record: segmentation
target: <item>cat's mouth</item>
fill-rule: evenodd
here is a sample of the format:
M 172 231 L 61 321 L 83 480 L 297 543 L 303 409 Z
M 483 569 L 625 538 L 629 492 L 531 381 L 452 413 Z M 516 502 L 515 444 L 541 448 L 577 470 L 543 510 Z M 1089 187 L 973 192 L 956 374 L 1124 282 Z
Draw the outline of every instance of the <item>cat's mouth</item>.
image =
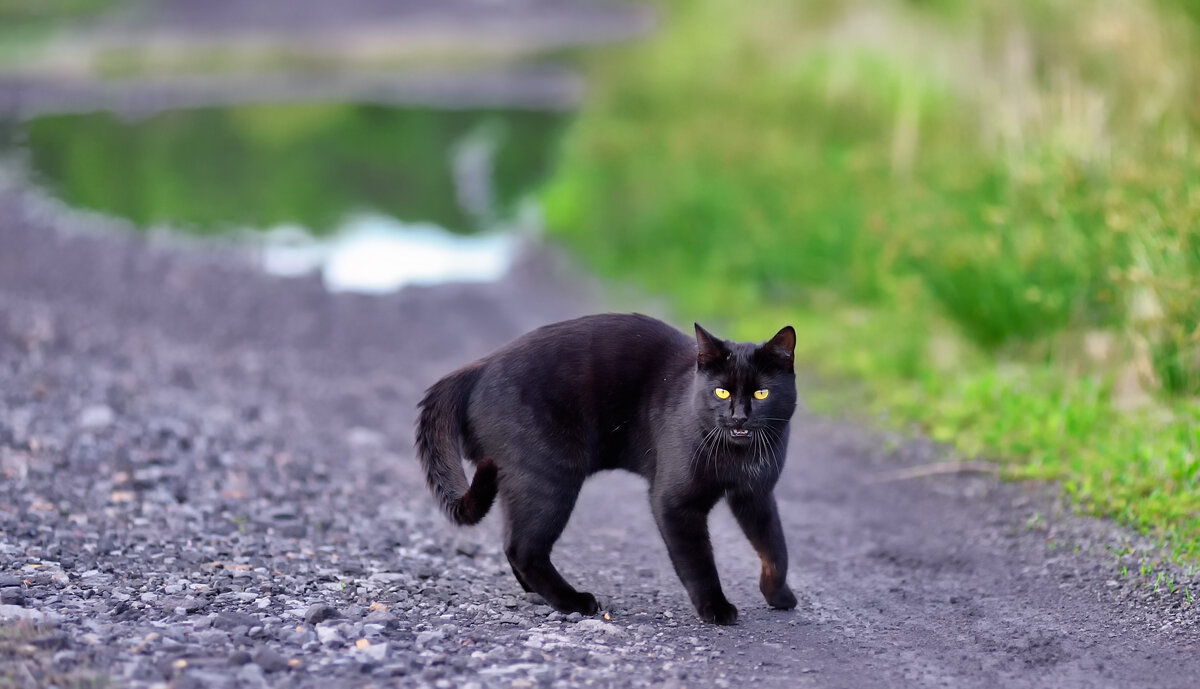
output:
M 751 431 L 748 429 L 744 429 L 734 428 L 729 431 L 731 437 L 739 439 L 749 438 L 751 435 Z

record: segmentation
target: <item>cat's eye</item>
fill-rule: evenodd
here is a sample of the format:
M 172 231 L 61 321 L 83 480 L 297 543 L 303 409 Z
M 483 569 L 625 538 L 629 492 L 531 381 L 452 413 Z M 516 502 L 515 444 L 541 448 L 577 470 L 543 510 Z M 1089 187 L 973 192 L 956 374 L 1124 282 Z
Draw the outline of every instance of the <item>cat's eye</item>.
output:
M 723 400 L 728 399 L 732 394 L 726 389 L 718 387 L 714 389 L 714 393 L 716 397 Z
M 769 390 L 765 389 L 762 389 L 754 391 L 753 395 L 755 399 L 762 400 L 767 398 L 769 394 Z

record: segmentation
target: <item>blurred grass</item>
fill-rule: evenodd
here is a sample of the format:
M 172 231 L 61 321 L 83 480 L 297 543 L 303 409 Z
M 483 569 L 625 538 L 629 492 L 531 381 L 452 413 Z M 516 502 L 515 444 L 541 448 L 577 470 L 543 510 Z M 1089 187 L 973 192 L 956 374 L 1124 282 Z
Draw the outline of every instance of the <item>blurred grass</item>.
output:
M 0 65 L 13 61 L 19 61 L 56 31 L 66 26 L 95 15 L 123 0 L 0 0 Z
M 1200 407 L 1200 96 L 1196 11 L 1190 3 L 1111 0 L 873 0 L 737 3 L 730 0 L 664 1 L 664 32 L 645 44 L 595 56 L 591 99 L 564 143 L 557 177 L 543 194 L 550 227 L 600 271 L 670 295 L 683 315 L 732 319 L 739 336 L 758 337 L 787 320 L 798 323 L 805 359 L 826 373 L 866 380 L 875 406 L 899 424 L 913 423 L 964 452 L 1014 460 L 1012 474 L 1059 479 L 1082 506 L 1160 535 L 1183 557 L 1193 557 L 1200 534 Z

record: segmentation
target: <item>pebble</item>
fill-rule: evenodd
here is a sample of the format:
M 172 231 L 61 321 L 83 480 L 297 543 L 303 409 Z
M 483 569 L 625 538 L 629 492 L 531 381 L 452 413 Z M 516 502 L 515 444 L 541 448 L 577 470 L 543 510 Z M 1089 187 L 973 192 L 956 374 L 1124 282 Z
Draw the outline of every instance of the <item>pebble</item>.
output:
M 323 625 L 316 628 L 317 636 L 321 644 L 328 645 L 340 645 L 344 642 L 344 638 L 336 626 L 331 626 Z
M 214 629 L 208 629 L 194 633 L 194 637 L 196 641 L 205 646 L 223 646 L 228 644 L 230 640 L 230 635 L 226 632 Z
M 228 661 L 230 665 L 243 665 L 252 662 L 252 657 L 249 652 L 242 650 L 238 650 L 230 654 Z
M 9 621 L 26 621 L 38 623 L 56 623 L 62 619 L 62 615 L 52 611 L 43 611 L 15 605 L 5 604 L 0 604 L 0 622 Z
M 0 589 L 0 604 L 5 605 L 24 606 L 26 603 L 26 598 L 23 589 L 19 586 L 7 586 Z
M 278 672 L 287 669 L 288 665 L 287 659 L 276 650 L 268 646 L 264 646 L 257 649 L 253 654 L 253 661 L 265 671 L 269 673 Z
M 424 631 L 417 634 L 415 642 L 418 647 L 422 647 L 435 641 L 443 639 L 446 635 L 440 630 L 435 630 L 431 631 Z
M 114 411 L 109 407 L 105 405 L 92 405 L 84 409 L 80 414 L 78 418 L 78 426 L 84 430 L 98 430 L 109 427 L 115 422 L 116 416 Z
M 379 643 L 377 644 L 372 644 L 361 650 L 361 653 L 374 662 L 381 663 L 386 659 L 388 652 L 388 643 Z
M 624 637 L 629 634 L 623 629 L 611 623 L 607 623 L 601 620 L 588 618 L 581 620 L 575 625 L 574 629 L 585 632 L 594 632 L 599 631 L 611 636 Z
M 311 625 L 315 625 L 329 619 L 340 616 L 336 609 L 326 604 L 319 603 L 313 605 L 308 608 L 304 616 L 305 622 Z
M 257 687 L 265 687 L 269 686 L 265 678 L 263 669 L 257 665 L 253 664 L 247 664 L 242 666 L 238 673 L 238 677 L 244 686 Z
M 229 631 L 243 627 L 247 632 L 250 627 L 258 625 L 259 621 L 258 618 L 252 615 L 235 611 L 223 611 L 218 613 L 212 622 L 212 626 Z

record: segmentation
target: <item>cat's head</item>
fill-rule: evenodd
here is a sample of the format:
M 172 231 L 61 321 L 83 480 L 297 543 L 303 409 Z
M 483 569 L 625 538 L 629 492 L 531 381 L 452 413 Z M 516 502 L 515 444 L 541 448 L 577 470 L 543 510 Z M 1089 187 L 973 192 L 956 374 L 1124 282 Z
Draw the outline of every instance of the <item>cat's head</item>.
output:
M 785 326 L 771 339 L 761 344 L 734 342 L 716 338 L 697 323 L 695 327 L 697 346 L 697 360 L 695 384 L 696 407 L 703 424 L 715 428 L 731 444 L 749 446 L 758 442 L 774 442 L 795 410 L 797 401 L 793 361 L 796 336 L 792 326 Z

